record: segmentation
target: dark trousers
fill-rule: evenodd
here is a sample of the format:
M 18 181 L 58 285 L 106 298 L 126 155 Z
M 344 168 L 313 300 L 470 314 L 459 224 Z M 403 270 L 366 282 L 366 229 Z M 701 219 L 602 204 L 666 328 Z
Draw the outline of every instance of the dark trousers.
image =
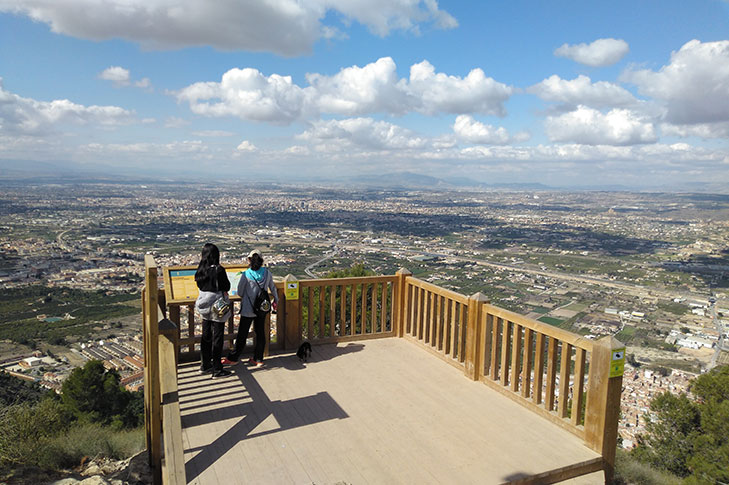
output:
M 235 343 L 235 347 L 229 355 L 230 360 L 238 360 L 244 349 L 247 341 L 251 323 L 254 323 L 255 343 L 253 358 L 255 361 L 262 362 L 266 342 L 265 327 L 265 321 L 266 315 L 263 314 L 255 317 L 249 317 L 241 316 Z
M 209 320 L 202 320 L 202 337 L 200 346 L 201 352 L 201 369 L 208 369 L 212 367 L 214 371 L 222 370 L 221 360 L 224 337 L 224 328 L 225 322 L 217 322 Z

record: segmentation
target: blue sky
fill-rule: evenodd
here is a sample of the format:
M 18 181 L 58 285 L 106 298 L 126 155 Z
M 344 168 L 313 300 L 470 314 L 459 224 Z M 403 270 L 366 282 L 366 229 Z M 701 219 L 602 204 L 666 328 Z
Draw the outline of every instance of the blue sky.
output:
M 723 0 L 599 2 L 567 1 L 291 0 L 245 1 L 229 0 L 0 0 L 0 160 L 22 167 L 36 161 L 94 170 L 128 173 L 213 174 L 214 178 L 300 180 L 406 171 L 442 177 L 466 177 L 478 182 L 505 183 L 539 182 L 557 186 L 620 184 L 631 187 L 662 186 L 691 182 L 729 183 L 729 2 Z

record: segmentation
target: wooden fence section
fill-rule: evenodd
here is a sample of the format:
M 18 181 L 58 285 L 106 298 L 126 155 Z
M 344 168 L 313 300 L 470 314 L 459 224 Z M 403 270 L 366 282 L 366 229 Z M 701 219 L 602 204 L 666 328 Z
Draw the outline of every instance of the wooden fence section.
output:
M 372 277 L 307 280 L 300 281 L 300 303 L 298 307 L 298 315 L 286 316 L 290 324 L 299 321 L 300 338 L 308 340 L 313 343 L 324 343 L 343 340 L 393 336 L 393 303 L 396 280 L 396 276 L 376 276 Z
M 446 360 L 457 365 L 465 365 L 466 355 L 466 340 L 467 324 L 469 312 L 469 302 L 468 298 L 460 294 L 439 287 L 412 277 L 405 278 L 403 313 L 404 317 L 403 334 L 412 338 L 438 354 Z

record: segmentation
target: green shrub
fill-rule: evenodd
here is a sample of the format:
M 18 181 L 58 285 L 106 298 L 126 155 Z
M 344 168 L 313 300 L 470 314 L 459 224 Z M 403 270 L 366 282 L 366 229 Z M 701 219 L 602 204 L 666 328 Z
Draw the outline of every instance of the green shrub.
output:
M 49 469 L 58 469 L 71 467 L 79 465 L 84 457 L 93 457 L 102 456 L 117 460 L 125 459 L 143 449 L 145 445 L 144 429 L 117 431 L 109 427 L 105 427 L 98 424 L 80 424 L 69 429 L 64 433 L 49 440 L 46 447 L 39 454 L 39 464 L 43 464 L 42 468 Z
M 680 478 L 654 468 L 633 458 L 630 454 L 622 450 L 618 450 L 616 458 L 615 482 L 619 485 L 679 485 L 683 483 Z

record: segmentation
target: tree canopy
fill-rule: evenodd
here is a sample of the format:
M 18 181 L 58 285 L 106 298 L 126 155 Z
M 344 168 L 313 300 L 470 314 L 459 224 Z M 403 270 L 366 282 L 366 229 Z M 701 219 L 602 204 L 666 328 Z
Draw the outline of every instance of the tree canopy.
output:
M 694 399 L 685 394 L 676 395 L 666 392 L 655 397 L 650 404 L 650 412 L 647 418 L 646 433 L 640 437 L 638 447 L 632 452 L 638 459 L 659 468 L 687 478 L 686 483 L 699 484 L 729 483 L 729 366 L 722 366 L 698 377 L 692 382 L 690 389 Z

